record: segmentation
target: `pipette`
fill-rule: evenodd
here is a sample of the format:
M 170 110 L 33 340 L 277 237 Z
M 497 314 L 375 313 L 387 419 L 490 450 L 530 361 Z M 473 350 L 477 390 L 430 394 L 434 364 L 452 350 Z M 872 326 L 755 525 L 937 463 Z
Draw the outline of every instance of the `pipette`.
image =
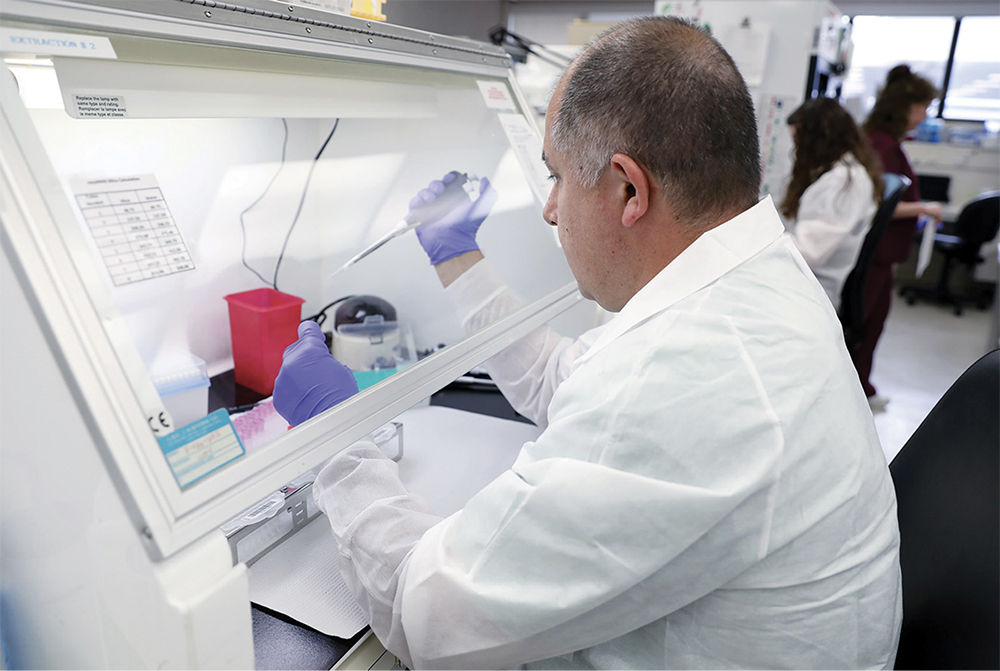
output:
M 456 172 L 456 178 L 445 185 L 444 191 L 431 202 L 411 210 L 394 228 L 353 257 L 329 276 L 331 277 L 362 260 L 394 238 L 420 227 L 427 223 L 434 222 L 461 205 L 475 202 L 480 197 L 480 180 L 475 176 Z

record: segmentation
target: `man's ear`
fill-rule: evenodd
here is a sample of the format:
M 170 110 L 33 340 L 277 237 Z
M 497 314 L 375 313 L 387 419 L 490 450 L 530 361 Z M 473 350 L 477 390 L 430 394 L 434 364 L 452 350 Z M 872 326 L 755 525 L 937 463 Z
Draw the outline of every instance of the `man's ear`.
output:
M 644 168 L 629 156 L 620 153 L 612 155 L 611 164 L 616 176 L 620 181 L 619 188 L 623 190 L 624 204 L 622 214 L 622 225 L 629 228 L 648 211 L 650 205 L 651 189 L 650 180 Z

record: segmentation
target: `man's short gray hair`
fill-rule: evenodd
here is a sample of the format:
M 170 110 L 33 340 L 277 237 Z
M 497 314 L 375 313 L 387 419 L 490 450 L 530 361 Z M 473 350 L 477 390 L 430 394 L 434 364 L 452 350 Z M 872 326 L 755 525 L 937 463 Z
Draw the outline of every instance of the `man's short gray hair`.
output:
M 561 87 L 561 96 L 550 122 L 553 146 L 583 168 L 577 177 L 587 189 L 595 186 L 615 153 L 623 153 L 647 168 L 664 185 L 678 221 L 692 228 L 707 226 L 723 214 L 746 209 L 757 202 L 760 183 L 760 160 L 756 121 L 752 100 L 734 62 L 717 41 L 698 27 L 677 17 L 647 17 L 621 23 L 595 39 L 572 64 Z

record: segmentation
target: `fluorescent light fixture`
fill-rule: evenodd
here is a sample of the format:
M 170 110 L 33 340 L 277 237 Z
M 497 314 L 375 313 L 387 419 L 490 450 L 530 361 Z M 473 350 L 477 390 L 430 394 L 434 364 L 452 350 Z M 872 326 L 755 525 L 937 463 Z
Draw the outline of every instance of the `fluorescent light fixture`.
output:
M 20 96 L 25 107 L 29 109 L 63 109 L 63 102 L 55 70 L 52 61 L 48 59 L 7 58 L 3 60 L 16 80 Z
M 82 97 L 104 96 L 117 99 L 128 118 L 231 118 L 254 117 L 339 118 L 427 118 L 437 116 L 437 94 L 432 86 L 408 83 L 373 81 L 353 77 L 321 76 L 290 73 L 257 72 L 229 69 L 67 58 L 55 58 L 54 62 L 67 111 L 75 117 L 75 101 Z

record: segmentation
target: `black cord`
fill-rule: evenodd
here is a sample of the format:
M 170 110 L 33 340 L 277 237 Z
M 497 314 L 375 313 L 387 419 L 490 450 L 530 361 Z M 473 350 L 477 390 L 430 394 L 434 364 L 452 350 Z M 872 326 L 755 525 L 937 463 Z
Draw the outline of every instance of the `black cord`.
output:
M 336 131 L 339 124 L 339 118 L 337 118 L 329 134 L 317 153 L 309 170 L 297 210 L 287 233 L 275 267 L 272 286 L 276 290 L 278 290 L 277 281 L 279 270 L 292 232 L 297 222 L 303 207 L 313 172 L 323 152 Z
M 338 303 L 356 297 L 352 294 L 337 299 L 329 303 L 315 314 L 305 318 L 301 321 L 307 321 L 311 320 L 316 322 L 321 325 L 323 324 L 326 318 L 326 311 Z
M 503 47 L 509 50 L 513 49 L 521 52 L 530 53 L 553 66 L 563 69 L 571 63 L 573 59 L 550 49 L 541 44 L 498 25 L 489 31 L 489 37 L 494 45 Z M 523 62 L 523 57 L 515 59 Z M 516 54 L 511 54 L 513 58 Z
M 226 409 L 229 415 L 244 413 L 252 410 L 259 405 L 260 402 L 256 402 L 248 404 L 235 407 L 227 407 Z
M 281 161 L 277 170 L 262 193 L 258 198 L 240 213 L 239 217 L 242 235 L 242 243 L 241 260 L 243 265 L 259 279 L 266 284 L 270 284 L 260 273 L 249 265 L 246 258 L 246 249 L 247 237 L 244 216 L 261 201 L 268 192 L 283 168 L 286 160 L 286 153 L 289 136 L 289 132 L 287 120 L 282 118 L 284 130 L 284 137 L 282 145 L 281 157 Z

